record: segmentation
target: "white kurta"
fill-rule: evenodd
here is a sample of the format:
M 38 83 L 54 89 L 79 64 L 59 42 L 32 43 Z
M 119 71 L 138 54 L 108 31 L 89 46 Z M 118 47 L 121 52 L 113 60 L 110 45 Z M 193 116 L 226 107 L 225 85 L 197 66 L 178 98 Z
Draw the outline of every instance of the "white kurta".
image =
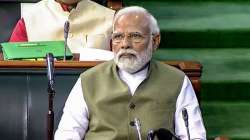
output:
M 84 136 L 88 128 L 89 119 L 88 114 L 88 109 L 85 101 L 83 95 L 82 85 L 80 79 L 78 79 L 69 96 L 65 104 L 64 112 L 57 130 L 55 134 L 55 140 L 81 140 Z M 177 99 L 176 105 L 175 120 L 175 134 L 183 140 L 188 140 L 185 124 L 182 116 L 182 112 L 183 108 L 187 109 L 189 117 L 189 125 L 190 135 L 191 139 L 206 140 L 206 131 L 203 122 L 198 102 L 192 86 L 190 80 L 185 76 L 181 91 Z M 146 77 L 148 68 L 145 69 L 135 74 L 131 74 L 124 71 L 119 70 L 119 75 L 122 80 L 127 84 L 130 90 L 132 95 L 134 94 L 137 88 L 140 84 Z
M 59 3 L 55 2 L 55 0 L 43 0 L 24 10 L 23 17 L 25 23 L 28 39 L 28 41 L 45 41 L 64 40 L 64 24 L 67 19 L 70 23 L 70 26 L 68 38 L 68 45 L 70 49 L 73 53 L 79 53 L 81 47 L 86 47 L 102 49 L 110 50 L 110 38 L 112 30 L 112 24 L 114 13 L 114 11 L 89 0 L 83 0 L 78 3 L 76 8 L 71 10 L 70 12 L 64 11 Z

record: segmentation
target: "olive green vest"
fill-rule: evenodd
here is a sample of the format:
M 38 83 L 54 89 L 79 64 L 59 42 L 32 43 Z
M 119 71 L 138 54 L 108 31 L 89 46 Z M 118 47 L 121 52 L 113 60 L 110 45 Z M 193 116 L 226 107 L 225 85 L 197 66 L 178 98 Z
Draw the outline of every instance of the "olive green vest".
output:
M 173 132 L 174 132 L 174 117 L 176 106 L 176 101 L 182 86 L 184 77 L 184 73 L 173 67 L 158 62 L 152 61 L 150 64 L 148 75 L 146 79 L 142 82 L 136 90 L 134 95 L 132 97 L 128 86 L 119 77 L 117 68 L 113 61 L 109 61 L 99 65 L 85 72 L 81 76 L 81 80 L 83 88 L 84 97 L 86 101 L 89 112 L 89 128 L 85 136 L 84 140 L 136 140 L 137 138 L 135 128 L 133 125 L 134 118 L 139 118 L 141 126 L 142 139 L 146 140 L 146 136 L 149 129 L 155 130 L 161 128 L 165 128 Z

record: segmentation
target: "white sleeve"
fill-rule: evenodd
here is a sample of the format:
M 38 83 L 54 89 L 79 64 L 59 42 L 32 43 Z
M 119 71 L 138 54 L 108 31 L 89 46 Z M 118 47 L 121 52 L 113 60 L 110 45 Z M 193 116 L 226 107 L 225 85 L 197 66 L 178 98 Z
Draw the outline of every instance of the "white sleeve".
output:
M 63 114 L 58 127 L 55 134 L 55 140 L 82 140 L 88 128 L 89 119 L 88 121 L 88 109 L 85 101 L 83 95 L 81 82 L 80 78 L 79 78 L 71 91 L 68 97 L 63 110 Z
M 177 99 L 176 105 L 175 120 L 175 132 L 177 136 L 180 136 L 181 140 L 188 140 L 188 138 L 184 120 L 182 116 L 182 112 L 183 108 L 186 108 L 188 113 L 188 117 L 190 136 L 191 140 L 193 139 L 206 140 L 206 131 L 204 126 L 198 101 L 197 99 L 191 83 L 187 76 L 185 76 L 182 88 L 180 93 Z

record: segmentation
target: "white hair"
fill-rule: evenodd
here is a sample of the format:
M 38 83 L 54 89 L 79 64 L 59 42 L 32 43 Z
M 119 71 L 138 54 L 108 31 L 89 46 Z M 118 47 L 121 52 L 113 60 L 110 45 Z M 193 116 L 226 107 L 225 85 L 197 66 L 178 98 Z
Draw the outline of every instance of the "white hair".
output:
M 113 22 L 113 33 L 114 31 L 114 26 L 119 17 L 126 14 L 135 13 L 142 13 L 148 16 L 150 25 L 150 29 L 152 34 L 160 34 L 160 31 L 157 21 L 153 15 L 148 12 L 145 8 L 137 6 L 129 6 L 131 7 L 126 7 L 120 10 L 115 14 Z

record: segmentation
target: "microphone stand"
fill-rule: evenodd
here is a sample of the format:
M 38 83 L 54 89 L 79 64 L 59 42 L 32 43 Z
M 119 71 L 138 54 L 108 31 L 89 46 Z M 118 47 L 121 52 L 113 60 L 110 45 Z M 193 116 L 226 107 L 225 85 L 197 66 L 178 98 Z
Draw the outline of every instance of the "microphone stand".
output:
M 70 26 L 69 28 L 70 24 L 69 21 L 66 21 L 64 25 L 64 37 L 65 41 L 64 50 L 64 56 L 63 60 L 66 61 L 66 51 L 68 50 L 66 50 L 68 46 L 68 34 L 69 30 Z
M 47 140 L 53 140 L 54 138 L 53 132 L 54 130 L 54 118 L 53 103 L 53 99 L 55 95 L 54 84 L 54 59 L 53 54 L 49 53 L 46 55 L 47 69 L 48 85 L 47 91 L 48 93 L 48 106 L 47 123 Z
M 54 124 L 54 118 L 53 103 L 53 99 L 55 95 L 55 90 L 53 88 L 53 83 L 49 82 L 48 83 L 48 90 L 47 88 L 48 94 L 48 107 L 47 122 L 47 139 L 49 140 L 53 140 L 54 134 L 53 136 Z
M 65 42 L 64 51 L 64 56 L 63 60 L 66 61 L 66 54 L 67 42 L 67 38 L 65 38 Z

